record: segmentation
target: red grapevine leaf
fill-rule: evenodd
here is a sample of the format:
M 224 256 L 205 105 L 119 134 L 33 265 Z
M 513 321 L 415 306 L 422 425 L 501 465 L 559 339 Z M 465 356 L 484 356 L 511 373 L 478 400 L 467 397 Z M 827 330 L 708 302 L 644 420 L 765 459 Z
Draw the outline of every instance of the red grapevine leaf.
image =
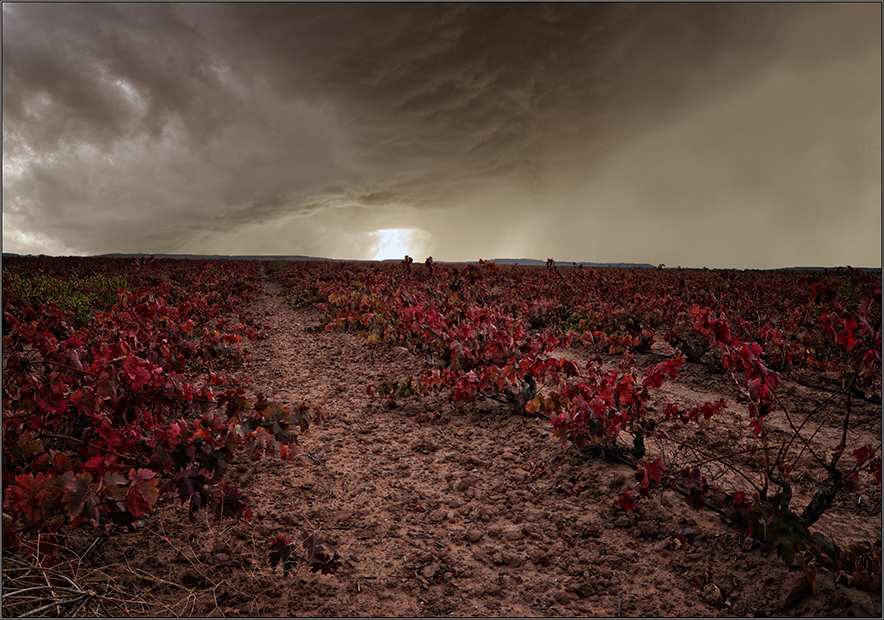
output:
M 290 568 L 294 565 L 296 560 L 301 558 L 294 554 L 295 548 L 294 542 L 284 535 L 278 535 L 271 546 L 270 561 L 271 567 L 275 568 L 278 564 L 282 563 L 284 574 L 287 574 Z
M 126 478 L 115 472 L 107 472 L 102 475 L 102 486 L 104 493 L 116 501 L 121 502 L 125 499 L 128 492 L 128 488 L 124 486 L 126 482 Z
M 642 383 L 643 387 L 658 388 L 662 386 L 664 380 L 662 374 L 656 369 L 648 374 Z
M 335 572 L 339 567 L 338 559 L 340 559 L 336 551 L 333 556 L 329 556 L 326 552 L 319 551 L 312 556 L 308 561 L 311 572 L 319 572 L 322 574 L 330 574 Z
M 210 498 L 210 494 L 205 488 L 204 479 L 195 466 L 182 471 L 176 476 L 175 483 L 177 487 L 179 497 L 182 502 L 190 502 L 190 511 L 193 512 L 206 505 Z
M 302 545 L 306 551 L 306 561 L 312 572 L 320 572 L 323 574 L 329 574 L 335 572 L 339 566 L 337 562 L 339 554 L 335 553 L 333 557 L 328 555 L 321 547 L 323 541 L 315 535 L 309 535 L 303 540 Z
M 72 519 L 72 527 L 84 522 L 89 522 L 97 526 L 97 507 L 98 499 L 92 485 L 92 473 L 76 474 L 64 487 L 65 491 L 62 500 L 63 505 Z
M 45 477 L 43 473 L 34 474 L 19 474 L 15 479 L 16 485 L 12 485 L 6 490 L 3 508 L 19 513 L 23 513 L 30 521 L 37 521 L 40 517 L 40 509 L 41 499 L 45 495 L 43 482 Z
M 626 511 L 633 511 L 635 508 L 635 503 L 631 491 L 627 491 L 618 497 L 616 501 L 617 505 L 621 510 Z
M 226 518 L 240 518 L 247 522 L 252 521 L 252 512 L 250 507 L 248 498 L 243 496 L 240 489 L 226 483 L 221 483 L 220 491 L 215 491 L 212 495 L 212 509 L 216 520 L 220 520 Z
M 857 463 L 857 464 L 861 464 L 872 455 L 875 451 L 872 444 L 870 442 L 868 445 L 860 448 L 855 449 L 852 453 Z
M 641 467 L 653 481 L 657 483 L 660 483 L 662 479 L 663 473 L 666 469 L 666 465 L 659 456 L 653 460 L 645 464 Z
M 158 493 L 157 482 L 154 478 L 155 474 L 153 471 L 145 469 L 131 469 L 129 473 L 130 484 L 124 505 L 133 516 L 139 517 L 152 511 L 158 499 Z

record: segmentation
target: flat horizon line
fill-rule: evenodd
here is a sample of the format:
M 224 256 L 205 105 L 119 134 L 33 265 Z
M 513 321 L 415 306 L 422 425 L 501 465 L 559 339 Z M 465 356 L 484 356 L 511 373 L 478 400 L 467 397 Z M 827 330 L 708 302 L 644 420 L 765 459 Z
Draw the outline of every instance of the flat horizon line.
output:
M 108 253 L 92 255 L 72 255 L 22 254 L 11 252 L 2 252 L 2 256 L 29 258 L 47 257 L 52 258 L 136 258 L 147 257 L 204 260 L 271 260 L 382 263 L 400 262 L 405 258 L 371 259 L 346 259 L 319 257 L 300 255 L 243 255 L 140 253 Z M 861 271 L 880 271 L 883 267 L 853 267 L 849 265 L 829 266 L 797 266 L 762 268 L 712 267 L 668 267 L 663 263 L 662 268 L 669 269 L 681 268 L 686 269 L 734 270 L 743 271 L 824 271 L 842 269 L 855 269 Z M 478 264 L 480 261 L 504 265 L 537 266 L 545 266 L 548 261 L 534 258 L 501 258 L 481 259 L 453 261 L 433 261 L 439 264 Z M 554 260 L 557 266 L 652 268 L 659 266 L 648 263 L 616 262 L 564 261 Z

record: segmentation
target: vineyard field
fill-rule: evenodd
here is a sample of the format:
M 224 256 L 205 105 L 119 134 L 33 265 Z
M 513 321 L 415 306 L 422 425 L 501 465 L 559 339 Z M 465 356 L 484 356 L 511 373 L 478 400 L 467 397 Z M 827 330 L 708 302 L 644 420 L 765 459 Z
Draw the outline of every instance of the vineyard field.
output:
M 3 615 L 19 615 L 43 606 L 45 615 L 178 616 L 656 616 L 881 616 L 881 270 L 751 271 L 544 265 L 452 264 L 399 262 L 3 257 Z

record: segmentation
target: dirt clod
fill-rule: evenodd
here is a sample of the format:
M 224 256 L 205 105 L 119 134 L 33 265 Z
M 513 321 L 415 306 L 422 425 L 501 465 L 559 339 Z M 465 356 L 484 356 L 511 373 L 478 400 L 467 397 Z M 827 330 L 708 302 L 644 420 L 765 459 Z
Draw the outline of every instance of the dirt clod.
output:
M 806 596 L 811 593 L 812 589 L 810 584 L 801 571 L 796 571 L 788 574 L 781 587 L 781 597 L 779 603 L 780 610 L 785 611 L 789 609 Z

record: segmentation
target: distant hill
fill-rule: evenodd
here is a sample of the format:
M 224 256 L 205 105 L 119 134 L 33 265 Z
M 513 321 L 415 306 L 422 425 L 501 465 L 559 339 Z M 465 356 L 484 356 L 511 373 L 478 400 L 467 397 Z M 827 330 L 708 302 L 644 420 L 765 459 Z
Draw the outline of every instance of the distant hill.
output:
M 778 270 L 793 271 L 822 271 L 833 270 L 841 267 L 787 267 L 785 268 L 781 268 Z M 854 267 L 853 269 L 860 271 L 881 271 L 881 268 Z
M 302 261 L 316 261 L 329 260 L 323 258 L 298 255 L 277 255 L 273 256 L 267 255 L 202 255 L 180 254 L 156 254 L 134 253 L 127 254 L 121 253 L 100 254 L 99 257 L 114 258 L 146 258 L 150 256 L 157 258 L 187 259 L 200 260 L 279 260 Z
M 576 262 L 556 261 L 557 265 L 562 267 L 577 266 L 601 268 L 606 267 L 639 268 L 654 268 L 657 266 L 643 263 L 605 263 L 583 262 Z M 546 266 L 546 261 L 534 259 L 515 259 L 497 258 L 490 261 L 500 265 Z

